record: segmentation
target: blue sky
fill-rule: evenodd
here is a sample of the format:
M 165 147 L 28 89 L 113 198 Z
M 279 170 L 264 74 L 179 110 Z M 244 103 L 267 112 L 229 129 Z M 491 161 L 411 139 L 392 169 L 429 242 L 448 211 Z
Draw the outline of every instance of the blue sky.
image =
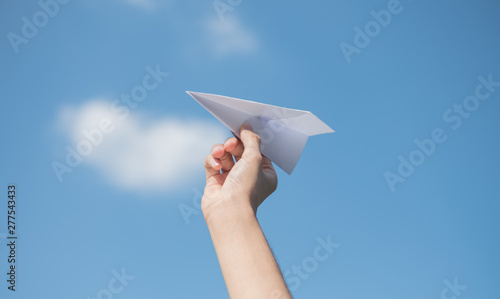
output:
M 141 0 L 75 1 L 49 6 L 50 17 L 37 2 L 1 1 L 0 22 L 3 36 L 0 46 L 0 77 L 4 97 L 0 109 L 1 165 L 0 180 L 4 193 L 0 211 L 0 273 L 7 273 L 7 185 L 14 183 L 17 189 L 17 281 L 15 294 L 7 289 L 6 274 L 2 274 L 1 298 L 134 298 L 228 298 L 225 286 L 204 220 L 199 212 L 199 192 L 204 186 L 202 159 L 214 144 L 232 135 L 184 91 L 188 90 L 219 94 L 314 112 L 337 133 L 312 137 L 291 177 L 279 169 L 279 189 L 260 208 L 258 217 L 295 298 L 496 298 L 500 259 L 498 255 L 500 142 L 498 138 L 500 102 L 500 40 L 500 6 L 497 1 L 386 1 L 228 1 L 215 2 L 227 10 L 217 12 L 213 1 Z M 97 130 L 101 119 L 112 119 L 115 127 L 99 139 L 86 156 L 58 178 L 53 168 L 54 162 L 66 165 L 67 147 L 75 149 L 85 137 L 81 130 Z M 127 105 L 123 97 L 134 93 L 139 100 Z M 337 247 L 315 250 L 329 239 Z M 186 217 L 180 209 L 194 213 Z

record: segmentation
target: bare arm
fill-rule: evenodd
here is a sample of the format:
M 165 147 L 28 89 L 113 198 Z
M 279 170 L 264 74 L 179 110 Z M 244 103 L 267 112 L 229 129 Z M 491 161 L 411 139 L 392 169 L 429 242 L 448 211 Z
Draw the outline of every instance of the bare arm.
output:
M 257 207 L 277 188 L 277 177 L 271 161 L 260 154 L 260 138 L 252 132 L 250 127 L 242 127 L 241 134 L 241 140 L 230 138 L 223 144 L 218 144 L 213 147 L 211 154 L 205 160 L 205 166 L 207 181 L 202 202 L 202 210 L 210 232 L 229 294 L 231 298 L 292 298 L 284 281 L 283 277 L 256 217 Z

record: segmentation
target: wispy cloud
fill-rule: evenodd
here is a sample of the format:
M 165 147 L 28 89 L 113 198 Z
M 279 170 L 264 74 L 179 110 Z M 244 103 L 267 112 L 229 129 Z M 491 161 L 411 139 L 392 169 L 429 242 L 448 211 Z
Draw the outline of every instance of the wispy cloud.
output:
M 236 53 L 241 54 L 254 54 L 258 49 L 258 43 L 257 39 L 250 29 L 246 28 L 239 20 L 233 17 L 226 17 L 223 22 L 217 18 L 210 18 L 204 25 L 206 32 L 206 39 L 208 44 L 212 49 L 214 53 L 218 57 Z
M 113 184 L 126 189 L 135 190 L 161 190 L 168 191 L 184 185 L 195 173 L 203 172 L 203 160 L 214 143 L 223 142 L 227 136 L 227 132 L 220 126 L 214 123 L 195 119 L 187 120 L 172 118 L 167 118 L 152 120 L 144 115 L 131 110 L 124 118 L 124 112 L 111 108 L 112 104 L 105 100 L 92 100 L 79 107 L 66 107 L 61 110 L 58 124 L 70 138 L 73 148 L 78 149 L 78 144 L 85 140 L 89 140 L 89 133 L 99 129 L 99 123 L 104 119 L 109 119 L 114 127 L 112 132 L 102 134 L 102 142 L 93 146 L 91 153 L 83 157 L 82 163 L 96 168 Z

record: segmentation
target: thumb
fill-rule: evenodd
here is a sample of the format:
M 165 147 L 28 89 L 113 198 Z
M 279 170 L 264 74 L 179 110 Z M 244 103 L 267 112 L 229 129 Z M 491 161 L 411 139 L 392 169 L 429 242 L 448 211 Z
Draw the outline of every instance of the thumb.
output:
M 248 162 L 249 164 L 257 169 L 260 169 L 262 162 L 262 155 L 260 149 L 261 139 L 259 135 L 253 132 L 251 125 L 245 122 L 240 129 L 240 138 L 244 146 L 244 150 L 242 156 L 242 158 Z

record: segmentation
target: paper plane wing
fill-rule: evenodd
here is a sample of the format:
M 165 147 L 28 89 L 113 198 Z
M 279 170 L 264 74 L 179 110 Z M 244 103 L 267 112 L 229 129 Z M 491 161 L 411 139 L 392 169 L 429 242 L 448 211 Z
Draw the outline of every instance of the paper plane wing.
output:
M 239 129 L 243 123 L 247 122 L 251 124 L 254 130 L 261 138 L 261 152 L 282 169 L 290 175 L 299 159 L 309 136 L 334 132 L 331 128 L 324 123 L 311 112 L 286 108 L 223 96 L 217 95 L 193 92 L 186 92 L 192 97 L 230 130 L 239 137 Z

